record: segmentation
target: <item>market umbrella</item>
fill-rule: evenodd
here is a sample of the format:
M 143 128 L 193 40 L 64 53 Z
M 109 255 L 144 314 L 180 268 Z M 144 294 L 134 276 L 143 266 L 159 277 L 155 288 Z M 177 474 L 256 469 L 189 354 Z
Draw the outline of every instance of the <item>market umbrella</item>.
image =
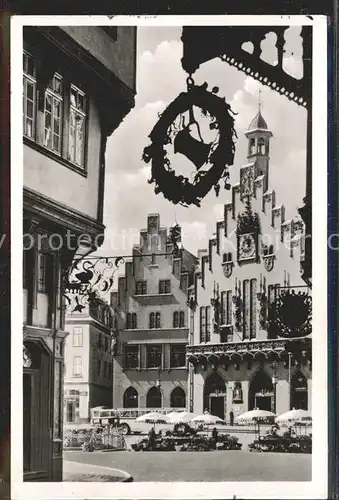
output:
M 141 422 L 154 423 L 154 424 L 159 423 L 168 423 L 169 421 L 168 417 L 166 415 L 155 412 L 151 412 L 149 413 L 141 416 L 136 419 L 137 422 Z
M 291 425 L 295 424 L 296 429 L 299 425 L 300 427 L 308 425 L 312 425 L 312 417 L 310 412 L 306 410 L 293 408 L 293 409 L 289 411 L 282 414 L 276 418 L 276 422 L 285 425 Z M 305 432 L 306 434 L 306 427 Z
M 308 423 L 312 422 L 312 417 L 310 412 L 305 410 L 299 409 L 293 409 L 289 411 L 282 414 L 275 419 L 277 423 Z
M 180 412 L 172 411 L 174 412 L 171 412 L 166 415 L 169 420 L 172 421 L 176 419 L 180 414 Z
M 262 422 L 265 420 L 273 420 L 276 416 L 274 413 L 266 410 L 262 410 L 257 408 L 257 409 L 252 410 L 240 415 L 235 418 L 236 421 L 241 421 L 246 422 L 244 421 L 253 422 L 257 424 L 258 424 L 258 434 L 260 434 L 260 422 Z
M 174 423 L 188 423 L 192 421 L 196 416 L 196 414 L 195 413 L 184 411 L 186 412 L 177 413 L 179 414 L 175 417 L 171 418 L 171 422 Z
M 196 417 L 192 419 L 192 422 L 206 424 L 211 424 L 224 423 L 224 421 L 220 418 L 209 413 L 204 413 L 204 414 L 196 416 Z

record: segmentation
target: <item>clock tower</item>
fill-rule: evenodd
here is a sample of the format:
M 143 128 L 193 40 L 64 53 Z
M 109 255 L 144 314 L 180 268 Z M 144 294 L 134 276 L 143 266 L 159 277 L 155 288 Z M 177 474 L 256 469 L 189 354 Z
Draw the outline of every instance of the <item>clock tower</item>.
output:
M 248 139 L 248 154 L 247 156 L 248 162 L 254 164 L 254 179 L 260 176 L 264 176 L 264 191 L 268 190 L 269 160 L 269 154 L 270 138 L 274 135 L 268 129 L 267 124 L 261 113 L 261 104 L 259 100 L 259 109 L 257 114 L 250 123 L 248 130 L 245 134 Z

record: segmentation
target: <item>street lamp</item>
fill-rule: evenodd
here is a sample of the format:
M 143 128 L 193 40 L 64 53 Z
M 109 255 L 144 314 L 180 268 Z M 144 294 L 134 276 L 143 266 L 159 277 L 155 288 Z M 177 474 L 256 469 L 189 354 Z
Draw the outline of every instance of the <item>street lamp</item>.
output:
M 278 380 L 277 373 L 276 374 L 277 368 L 277 362 L 275 361 L 274 360 L 271 366 L 273 371 L 272 377 L 273 393 L 273 413 L 276 413 L 276 388 Z

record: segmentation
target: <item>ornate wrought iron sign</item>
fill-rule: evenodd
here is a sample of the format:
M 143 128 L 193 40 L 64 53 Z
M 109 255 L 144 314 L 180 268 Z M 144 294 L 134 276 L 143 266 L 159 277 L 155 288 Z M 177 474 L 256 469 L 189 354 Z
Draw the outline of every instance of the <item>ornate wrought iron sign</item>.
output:
M 195 205 L 200 206 L 201 201 L 214 186 L 217 196 L 220 190 L 219 182 L 224 179 L 224 189 L 230 189 L 228 167 L 233 164 L 235 149 L 234 142 L 236 135 L 233 114 L 230 107 L 223 98 L 217 96 L 218 87 L 213 87 L 212 92 L 208 92 L 206 83 L 200 86 L 195 85 L 193 80 L 190 76 L 187 80 L 188 91 L 179 95 L 164 111 L 150 134 L 151 144 L 144 149 L 143 156 L 143 161 L 152 165 L 152 174 L 149 183 L 155 183 L 155 194 L 161 193 L 174 204 L 180 203 L 184 206 Z M 193 172 L 193 182 L 182 175 L 175 175 L 168 158 L 166 148 L 170 144 L 174 145 L 174 153 L 181 153 L 193 163 L 196 169 L 196 173 Z M 193 106 L 200 108 L 204 116 L 210 119 L 209 129 L 216 131 L 215 139 L 210 143 L 205 143 L 202 138 L 199 124 L 194 116 Z M 194 125 L 198 132 L 199 139 L 194 138 L 191 132 Z M 185 123 L 185 112 L 189 112 L 189 121 Z M 176 126 L 176 120 L 180 116 L 180 126 Z M 204 164 L 210 168 L 203 168 Z
M 94 299 L 98 296 L 103 296 L 110 292 L 115 282 L 115 275 L 118 270 L 125 262 L 124 257 L 88 257 L 88 258 L 73 262 L 71 269 L 65 279 L 63 294 L 66 300 L 66 305 L 73 312 L 82 312 L 90 299 Z
M 292 288 L 288 287 L 279 290 L 278 296 L 272 305 L 269 324 L 269 333 L 279 337 L 292 338 L 302 337 L 310 335 L 312 332 L 311 318 L 312 320 L 312 300 L 307 287 Z

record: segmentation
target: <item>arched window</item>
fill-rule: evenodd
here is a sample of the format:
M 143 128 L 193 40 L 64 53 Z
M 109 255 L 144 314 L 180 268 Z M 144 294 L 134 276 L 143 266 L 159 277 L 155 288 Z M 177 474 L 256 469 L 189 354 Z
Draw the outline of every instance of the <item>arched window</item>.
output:
M 161 392 L 159 387 L 154 386 L 148 391 L 146 399 L 146 404 L 147 408 L 161 408 L 162 406 L 162 397 Z
M 258 154 L 265 154 L 265 140 L 262 138 L 261 137 L 258 141 Z
M 125 390 L 123 397 L 123 407 L 126 408 L 137 408 L 138 406 L 138 394 L 137 390 L 133 387 L 129 387 L 129 388 Z
M 273 245 L 270 245 L 268 249 L 268 253 L 269 255 L 273 255 L 274 251 L 274 249 Z
M 249 145 L 249 154 L 251 155 L 255 153 L 255 140 L 253 137 L 251 140 L 250 138 Z
M 186 406 L 186 397 L 185 392 L 181 387 L 177 387 L 173 389 L 173 390 L 170 397 L 170 404 L 171 408 L 185 408 Z
M 179 312 L 177 311 L 176 310 L 173 314 L 173 328 L 178 328 L 179 326 Z
M 230 262 L 232 262 L 232 253 L 230 252 L 226 253 L 224 253 L 223 256 L 223 263 Z

